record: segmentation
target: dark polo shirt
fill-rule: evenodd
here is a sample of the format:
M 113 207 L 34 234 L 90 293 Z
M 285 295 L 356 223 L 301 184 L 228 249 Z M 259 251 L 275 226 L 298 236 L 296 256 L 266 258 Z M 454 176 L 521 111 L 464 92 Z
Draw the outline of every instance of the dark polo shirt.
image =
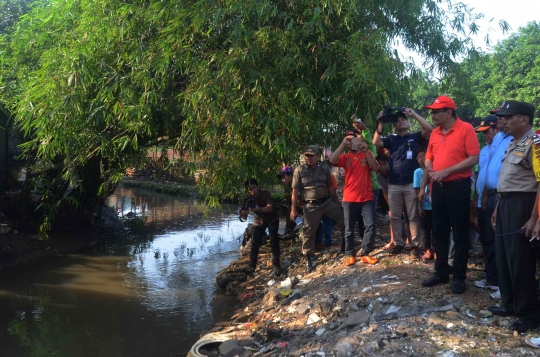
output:
M 403 185 L 413 183 L 414 171 L 420 167 L 416 158 L 418 153 L 424 149 L 425 149 L 426 139 L 423 138 L 420 131 L 413 133 L 408 133 L 402 137 L 396 134 L 383 138 L 382 139 L 385 148 L 390 149 L 389 162 L 389 184 Z M 407 159 L 407 150 L 412 152 L 410 159 Z

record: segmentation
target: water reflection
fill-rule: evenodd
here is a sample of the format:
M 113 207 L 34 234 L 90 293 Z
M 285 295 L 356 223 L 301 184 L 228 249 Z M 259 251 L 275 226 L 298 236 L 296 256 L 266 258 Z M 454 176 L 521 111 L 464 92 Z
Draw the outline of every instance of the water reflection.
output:
M 69 255 L 37 266 L 26 267 L 6 272 L 0 276 L 0 339 L 4 356 L 178 356 L 187 351 L 193 342 L 216 321 L 227 319 L 235 302 L 215 291 L 214 275 L 236 258 L 239 246 L 238 238 L 246 226 L 227 210 L 211 211 L 193 199 L 182 199 L 131 189 L 120 188 L 108 203 L 122 214 L 135 213 L 156 228 L 144 235 L 133 236 L 96 247 L 82 254 Z

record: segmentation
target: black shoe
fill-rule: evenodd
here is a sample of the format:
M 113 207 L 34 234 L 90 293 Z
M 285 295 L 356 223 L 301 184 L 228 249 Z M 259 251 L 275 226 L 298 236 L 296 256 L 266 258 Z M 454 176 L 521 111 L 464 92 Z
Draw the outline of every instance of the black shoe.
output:
M 515 311 L 512 309 L 507 309 L 504 307 L 493 306 L 489 306 L 487 309 L 495 315 L 500 316 L 506 317 L 507 316 L 513 316 L 515 315 Z
M 389 253 L 391 255 L 396 255 L 401 253 L 402 251 L 403 253 L 404 247 L 400 245 L 396 245 Z
M 466 286 L 464 282 L 459 280 L 454 280 L 451 287 L 451 291 L 455 294 L 461 294 L 465 292 L 466 288 Z
M 310 273 L 315 270 L 315 266 L 314 257 L 308 254 L 307 256 L 306 254 L 306 272 L 309 273 Z
M 530 330 L 540 327 L 540 320 L 537 316 L 533 317 L 529 317 L 524 317 L 520 319 L 508 327 L 512 330 L 520 332 L 524 332 Z
M 283 272 L 282 268 L 278 265 L 277 266 L 273 266 L 273 272 L 274 276 L 278 277 L 279 276 L 283 273 Z
M 428 279 L 423 281 L 421 284 L 425 287 L 431 287 L 440 284 L 448 283 L 449 281 L 449 277 L 442 277 L 437 275 L 433 275 L 432 277 Z
M 416 260 L 420 260 L 421 259 L 421 255 L 420 250 L 418 247 L 413 247 L 413 248 L 410 254 L 411 257 Z

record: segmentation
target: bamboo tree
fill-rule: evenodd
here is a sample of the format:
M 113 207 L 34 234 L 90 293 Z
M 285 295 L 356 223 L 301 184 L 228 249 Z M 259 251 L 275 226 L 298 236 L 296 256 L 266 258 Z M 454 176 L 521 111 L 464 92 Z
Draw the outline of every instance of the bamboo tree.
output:
M 0 98 L 16 116 L 16 123 L 26 136 L 25 151 L 34 164 L 50 161 L 59 171 L 58 179 L 66 183 L 48 202 L 63 217 L 77 216 L 87 221 L 95 205 L 99 204 L 121 178 L 125 169 L 140 160 L 148 146 L 174 139 L 178 149 L 190 154 L 196 167 L 208 170 L 202 185 L 208 186 L 209 200 L 235 196 L 243 180 L 249 176 L 259 177 L 263 184 L 271 183 L 281 163 L 295 163 L 303 145 L 316 143 L 327 146 L 335 145 L 342 130 L 349 126 L 349 117 L 357 107 L 362 118 L 370 125 L 383 104 L 395 104 L 406 99 L 415 69 L 400 60 L 390 45 L 399 36 L 406 46 L 423 54 L 431 70 L 443 73 L 454 66 L 456 57 L 466 55 L 471 46 L 466 34 L 475 29 L 475 16 L 464 5 L 444 0 L 377 1 L 365 0 L 279 0 L 149 1 L 127 2 L 116 0 L 53 0 L 45 6 L 38 6 L 21 20 L 0 44 Z M 62 201 L 72 197 L 71 204 Z

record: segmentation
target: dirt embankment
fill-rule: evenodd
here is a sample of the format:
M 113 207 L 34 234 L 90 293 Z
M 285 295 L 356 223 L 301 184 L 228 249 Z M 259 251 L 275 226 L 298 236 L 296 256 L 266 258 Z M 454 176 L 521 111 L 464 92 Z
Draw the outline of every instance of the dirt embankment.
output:
M 337 245 L 317 253 L 317 270 L 310 274 L 305 274 L 299 243 L 293 240 L 282 241 L 282 263 L 288 270 L 286 275 L 276 278 L 272 276 L 270 248 L 266 246 L 261 253 L 260 268 L 252 275 L 247 275 L 241 270 L 249 264 L 247 257 L 234 262 L 227 268 L 234 280 L 226 285 L 227 292 L 238 297 L 239 303 L 236 315 L 229 321 L 219 323 L 210 331 L 231 340 L 225 348 L 241 356 L 421 356 L 539 356 L 540 351 L 526 344 L 525 340 L 539 335 L 540 331 L 534 330 L 521 335 L 509 329 L 515 318 L 494 316 L 486 307 L 497 304 L 489 295 L 494 291 L 478 289 L 472 283 L 485 274 L 479 243 L 474 244 L 470 254 L 466 293 L 457 296 L 450 291 L 450 283 L 430 288 L 423 288 L 420 282 L 433 274 L 433 261 L 414 260 L 408 252 L 393 257 L 378 248 L 373 256 L 380 259 L 377 265 L 368 265 L 358 262 L 354 267 L 344 267 L 344 258 Z M 377 243 L 380 248 L 388 240 L 387 225 L 379 221 Z M 227 356 L 227 350 L 222 350 L 220 355 Z M 339 238 L 334 236 L 334 243 L 339 243 Z M 215 355 L 220 354 L 216 346 Z

